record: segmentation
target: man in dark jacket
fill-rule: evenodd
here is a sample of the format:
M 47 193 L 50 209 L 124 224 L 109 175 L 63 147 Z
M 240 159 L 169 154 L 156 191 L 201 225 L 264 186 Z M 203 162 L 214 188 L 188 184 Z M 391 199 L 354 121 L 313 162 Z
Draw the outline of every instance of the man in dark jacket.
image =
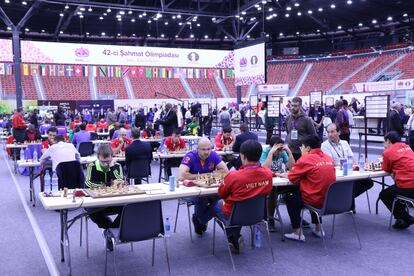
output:
M 55 112 L 54 117 L 55 125 L 58 126 L 65 126 L 65 123 L 66 117 L 64 113 L 64 111 L 62 107 L 58 107 L 58 109 L 56 113 Z
M 135 120 L 135 127 L 140 128 L 138 129 L 143 130 L 145 128 L 146 124 L 146 119 L 147 119 L 145 115 L 144 114 L 144 110 L 141 108 L 137 114 L 136 113 Z
M 392 108 L 390 112 L 389 119 L 388 123 L 389 131 L 395 131 L 401 136 L 403 136 L 404 132 L 403 123 L 402 121 L 399 113 L 402 108 L 401 103 L 397 102 L 396 102 L 392 104 Z
M 172 135 L 174 129 L 178 127 L 178 123 L 177 116 L 176 112 L 172 109 L 172 105 L 171 103 L 167 103 L 165 107 L 165 114 L 163 118 L 157 121 L 157 123 L 161 124 L 163 127 L 164 137 L 167 137 Z
M 286 126 L 287 134 L 286 141 L 290 148 L 296 162 L 301 156 L 301 152 L 300 147 L 302 144 L 302 140 L 306 135 L 316 134 L 315 129 L 311 120 L 304 112 L 302 108 L 302 99 L 299 97 L 294 97 L 291 102 L 291 113 L 286 119 Z
M 346 100 L 340 100 L 339 102 L 338 100 L 338 105 L 339 109 L 337 114 L 336 117 L 335 123 L 339 126 L 340 130 L 340 139 L 347 141 L 349 145 L 350 143 L 350 131 L 349 116 L 347 110 L 347 106 L 348 104 Z
M 254 133 L 249 131 L 249 128 L 247 124 L 241 124 L 240 127 L 240 134 L 236 136 L 235 142 L 232 149 L 235 152 L 240 152 L 240 147 L 242 143 L 250 139 L 258 141 L 258 136 Z
M 150 164 L 153 156 L 152 155 L 152 148 L 150 143 L 148 142 L 144 142 L 139 140 L 140 136 L 140 130 L 137 128 L 133 128 L 131 131 L 131 136 L 133 140 L 133 141 L 130 145 L 126 147 L 125 152 L 125 159 L 127 168 L 129 171 L 131 163 L 136 160 L 141 160 L 143 164 L 147 162 L 148 162 L 148 167 L 150 167 Z M 137 179 L 136 184 L 141 184 L 141 179 Z

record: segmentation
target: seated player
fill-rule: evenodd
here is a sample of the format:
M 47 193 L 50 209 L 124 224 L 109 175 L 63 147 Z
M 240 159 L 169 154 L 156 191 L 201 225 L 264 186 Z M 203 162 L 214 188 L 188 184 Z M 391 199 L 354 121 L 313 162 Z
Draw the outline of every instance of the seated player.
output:
M 80 143 L 85 142 L 91 141 L 91 134 L 87 131 L 86 130 L 86 125 L 87 124 L 83 123 L 79 125 L 80 129 L 80 130 L 74 134 L 72 142 L 76 147 L 79 151 L 79 147 Z M 58 129 L 58 133 L 59 135 L 59 131 Z
M 164 145 L 168 152 L 171 153 L 178 151 L 184 151 L 186 147 L 186 143 L 185 143 L 184 139 L 181 138 L 181 129 L 178 128 L 173 130 L 172 136 L 167 137 L 164 142 Z M 171 168 L 173 167 L 177 167 L 180 165 L 182 158 L 169 158 L 164 161 L 164 163 L 167 177 L 171 176 L 172 174 Z
M 113 153 L 111 147 L 107 144 L 102 144 L 98 147 L 97 154 L 97 159 L 95 162 L 88 164 L 85 183 L 87 188 L 94 189 L 101 187 L 110 186 L 114 180 L 123 181 L 123 171 L 121 165 L 113 161 Z M 123 206 L 110 206 L 112 207 L 100 208 L 88 208 L 87 210 L 92 221 L 97 224 L 98 227 L 104 229 L 104 236 L 107 241 L 107 251 L 113 251 L 113 245 L 108 233 L 108 228 L 118 228 L 120 223 L 120 216 Z M 112 221 L 109 215 L 114 215 L 114 214 L 118 216 Z
M 223 127 L 222 131 L 220 133 L 219 132 L 215 138 L 215 149 L 220 151 L 221 150 L 232 150 L 233 145 L 235 141 L 235 138 L 232 130 L 231 127 Z
M 199 122 L 197 117 L 193 117 L 191 122 L 187 125 L 187 130 L 190 135 L 192 135 L 197 136 L 198 130 L 200 126 Z
M 228 173 L 228 168 L 217 153 L 212 150 L 212 144 L 208 138 L 200 138 L 197 145 L 197 150 L 189 151 L 183 158 L 179 167 L 178 176 L 178 180 L 195 180 L 198 174 L 210 173 L 217 170 L 219 172 L 223 174 Z M 192 220 L 194 225 L 194 230 L 198 235 L 202 235 L 207 228 L 207 225 L 203 223 L 198 218 L 202 217 L 211 204 L 217 200 L 216 195 L 211 197 L 197 197 L 192 199 L 195 207 Z
M 82 123 L 78 116 L 75 116 L 74 120 L 71 122 L 70 127 L 71 130 L 74 130 L 76 126 L 78 126 Z
M 125 151 L 126 146 L 132 143 L 132 141 L 131 139 L 127 137 L 127 131 L 123 128 L 121 128 L 119 132 L 119 133 L 118 137 L 112 140 L 111 143 L 111 147 L 113 151 L 114 154 L 118 154 L 126 152 Z
M 382 167 L 383 170 L 391 174 L 395 184 L 381 191 L 379 197 L 389 210 L 391 211 L 394 198 L 399 195 L 414 199 L 414 153 L 408 145 L 401 142 L 401 138 L 397 132 L 391 131 L 384 136 L 384 147 Z M 393 215 L 396 220 L 395 224 L 393 224 L 393 228 L 398 229 L 405 229 L 414 223 L 414 217 L 409 214 L 405 205 L 398 201 L 395 203 Z
M 288 175 L 289 182 L 295 183 L 299 185 L 300 189 L 285 196 L 285 200 L 289 216 L 292 224 L 293 232 L 289 234 L 285 234 L 285 238 L 300 241 L 305 241 L 305 237 L 300 226 L 301 217 L 300 215 L 304 204 L 310 205 L 316 208 L 322 208 L 325 197 L 328 189 L 336 180 L 335 169 L 333 160 L 320 149 L 321 143 L 318 135 L 312 134 L 304 137 L 300 148 L 302 157 L 296 163 Z M 318 221 L 317 215 L 312 212 L 312 223 L 316 224 L 312 232 L 316 236 L 321 238 L 324 233 L 320 225 L 321 221 Z
M 54 144 L 55 144 L 55 138 L 57 135 L 57 129 L 54 127 L 50 127 L 47 131 L 48 138 L 42 142 L 41 147 L 42 154 L 44 154 L 49 147 Z M 44 162 L 41 167 L 41 170 L 39 175 L 41 192 L 45 191 L 44 190 L 45 182 L 45 176 L 46 170 L 51 169 L 52 169 L 52 161 L 50 160 Z
M 295 161 L 291 151 L 288 146 L 284 145 L 284 141 L 278 136 L 271 136 L 269 143 L 269 147 L 264 148 L 262 154 L 260 158 L 260 162 L 263 167 L 271 169 L 273 175 L 278 176 L 283 175 L 286 171 L 291 169 L 295 163 Z M 284 194 L 288 192 L 293 191 L 297 189 L 297 187 L 289 186 L 281 186 L 279 187 L 273 187 L 273 188 L 269 196 L 269 199 L 267 203 L 268 213 L 268 221 L 269 231 L 274 232 L 275 230 L 275 224 L 273 219 L 276 206 L 277 194 Z
M 102 118 L 96 125 L 96 131 L 99 132 L 108 132 L 109 130 L 109 126 L 107 122 Z
M 96 132 L 96 128 L 95 124 L 91 121 L 89 121 L 86 126 L 86 129 L 85 130 L 89 132 Z
M 52 161 L 52 167 L 53 171 L 56 171 L 56 168 L 60 162 L 67 162 L 71 161 L 80 160 L 80 154 L 76 149 L 73 144 L 65 142 L 64 137 L 60 135 L 56 135 L 53 139 L 54 143 L 44 152 L 40 159 L 41 166 L 47 165 L 49 159 Z
M 340 133 L 339 126 L 333 123 L 332 123 L 327 126 L 326 131 L 327 129 L 328 140 L 324 141 L 321 146 L 322 151 L 331 157 L 334 161 L 335 166 L 340 166 L 340 159 L 346 158 L 344 159 L 353 158 L 353 154 L 352 150 L 350 146 L 346 140 L 340 140 Z M 373 187 L 373 181 L 370 179 L 362 179 L 354 181 L 354 198 L 362 194 L 368 190 Z M 353 209 L 355 209 L 354 204 L 353 202 Z
M 146 138 L 145 139 L 149 138 L 154 137 L 154 138 L 159 136 L 159 132 L 154 129 L 152 124 L 151 122 L 147 122 L 146 125 L 146 127 L 141 133 L 142 138 Z
M 214 215 L 218 217 L 225 222 L 229 222 L 234 203 L 239 201 L 243 201 L 259 195 L 267 195 L 271 192 L 273 183 L 272 178 L 272 173 L 270 169 L 261 167 L 259 161 L 262 151 L 262 146 L 258 141 L 252 140 L 247 140 L 240 146 L 240 153 L 242 165 L 238 171 L 229 172 L 224 178 L 223 183 L 219 186 L 218 195 L 221 199 L 213 203 L 207 208 L 201 211 L 197 218 L 195 225 L 197 231 L 203 230 L 202 225 L 206 225 L 208 221 L 212 219 Z M 232 227 L 226 229 L 228 242 L 233 253 L 239 254 L 242 250 L 244 245 L 243 237 L 240 235 L 241 227 Z M 199 225 L 196 224 L 198 219 Z
M 127 147 L 126 146 L 125 155 L 125 163 L 128 170 L 130 166 L 133 161 L 137 160 L 141 160 L 141 162 L 148 162 L 149 167 L 153 157 L 152 151 L 153 153 L 151 146 L 149 142 L 145 142 L 140 140 L 140 132 L 139 128 L 134 127 L 131 131 L 132 139 L 133 139 L 131 144 Z M 135 184 L 141 184 L 141 179 L 137 179 L 137 181 L 135 181 Z
M 25 142 L 29 143 L 34 142 L 41 140 L 41 135 L 38 129 L 36 129 L 34 125 L 30 124 L 29 124 L 25 132 L 25 139 L 24 137 Z
M 52 126 L 49 119 L 45 119 L 44 123 L 41 124 L 39 128 L 40 133 L 43 134 L 47 134 L 48 129 L 51 127 L 52 127 Z

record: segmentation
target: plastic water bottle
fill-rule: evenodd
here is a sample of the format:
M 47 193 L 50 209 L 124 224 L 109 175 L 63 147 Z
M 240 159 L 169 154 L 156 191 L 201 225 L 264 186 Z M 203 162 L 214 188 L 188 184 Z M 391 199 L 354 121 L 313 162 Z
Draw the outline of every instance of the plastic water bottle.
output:
M 20 149 L 20 159 L 21 161 L 25 160 L 25 149 L 21 148 L 23 149 Z
M 171 233 L 171 227 L 169 217 L 167 217 L 165 221 L 165 237 L 170 237 Z
M 365 161 L 364 156 L 362 153 L 359 158 L 359 169 L 362 173 L 363 172 L 365 171 Z
M 175 178 L 174 176 L 170 176 L 169 179 L 169 190 L 170 192 L 174 192 L 175 190 Z
M 260 248 L 261 246 L 261 232 L 260 225 L 258 224 L 256 224 L 255 229 L 255 246 L 256 248 Z
M 33 161 L 36 162 L 38 161 L 38 155 L 37 150 L 34 150 L 33 155 Z
M 346 159 L 343 163 L 342 169 L 343 173 L 343 176 L 347 176 L 348 174 L 348 162 Z

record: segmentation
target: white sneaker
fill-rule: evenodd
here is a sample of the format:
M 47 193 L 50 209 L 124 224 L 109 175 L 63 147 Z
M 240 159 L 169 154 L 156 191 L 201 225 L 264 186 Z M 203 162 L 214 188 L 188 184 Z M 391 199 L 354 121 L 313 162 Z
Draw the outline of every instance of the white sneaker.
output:
M 301 242 L 305 242 L 306 240 L 305 236 L 303 234 L 299 235 L 293 232 L 289 234 L 284 234 L 284 237 L 290 240 L 301 241 Z
M 321 229 L 320 231 L 315 230 L 317 229 L 312 229 L 312 232 L 315 237 L 320 238 L 324 237 L 325 236 L 325 232 Z

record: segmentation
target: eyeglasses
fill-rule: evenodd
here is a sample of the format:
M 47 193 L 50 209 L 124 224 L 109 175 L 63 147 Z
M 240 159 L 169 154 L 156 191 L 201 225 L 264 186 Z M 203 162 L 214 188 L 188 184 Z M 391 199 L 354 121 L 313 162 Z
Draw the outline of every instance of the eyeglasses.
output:
M 99 159 L 100 163 L 107 165 L 111 164 L 112 160 L 100 160 Z
M 199 151 L 210 151 L 213 149 L 211 148 L 198 148 Z

